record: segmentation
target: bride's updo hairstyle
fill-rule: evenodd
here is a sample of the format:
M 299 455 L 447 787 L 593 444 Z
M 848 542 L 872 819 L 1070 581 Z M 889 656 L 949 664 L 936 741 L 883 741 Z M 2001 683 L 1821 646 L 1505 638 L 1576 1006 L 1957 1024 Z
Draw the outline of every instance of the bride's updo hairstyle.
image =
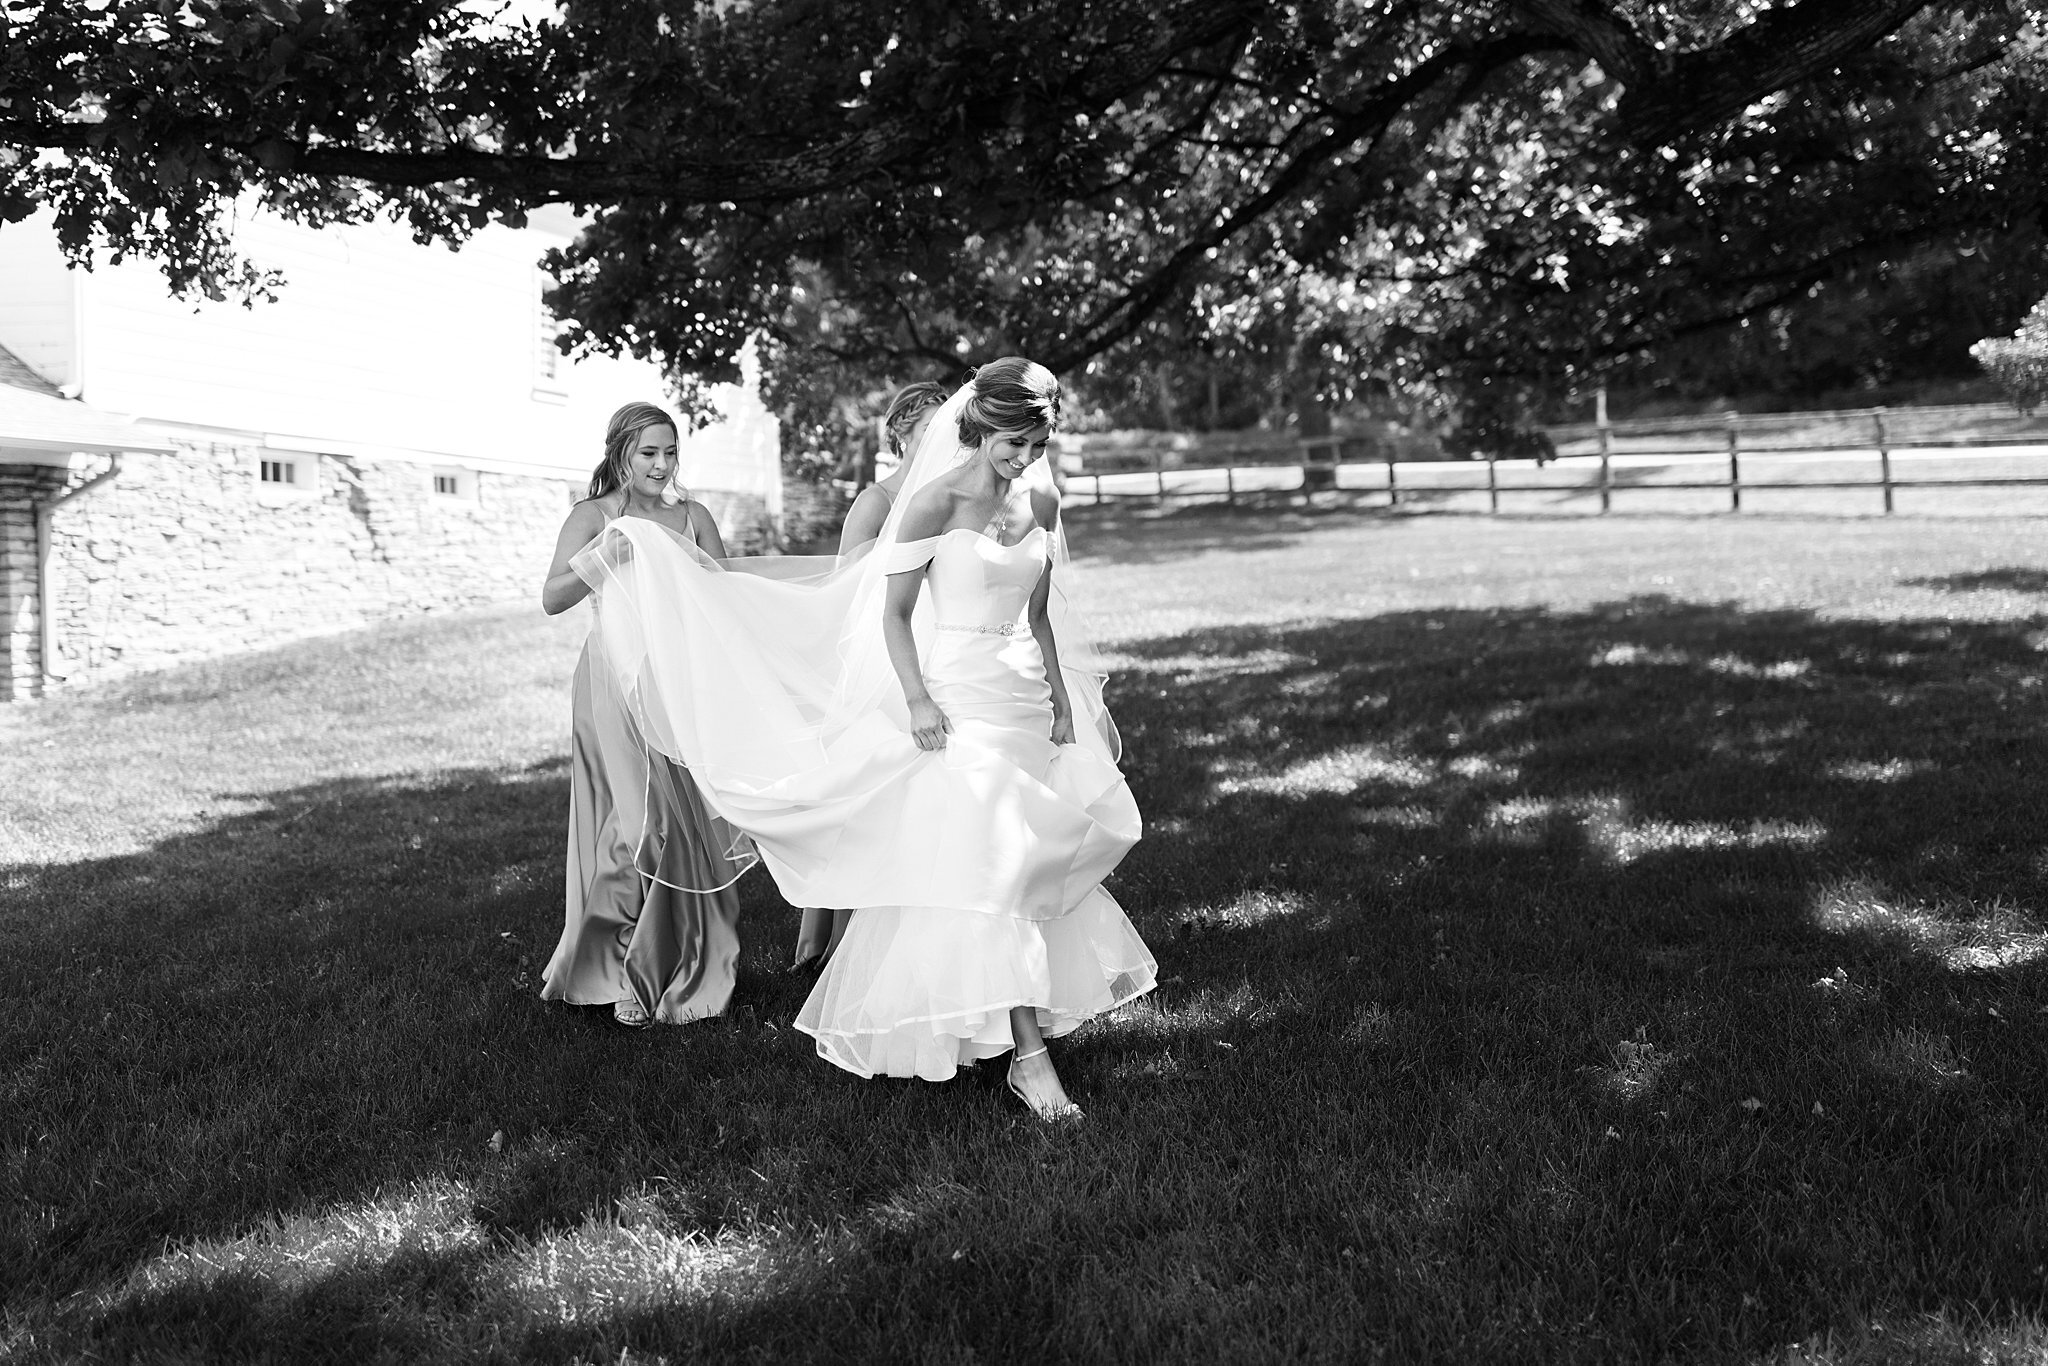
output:
M 603 461 L 595 470 L 588 486 L 587 498 L 596 499 L 625 486 L 629 480 L 630 458 L 638 446 L 641 432 L 658 425 L 668 425 L 680 435 L 682 429 L 673 416 L 659 406 L 644 402 L 629 402 L 615 411 L 608 422 Z
M 963 446 L 978 446 L 992 436 L 1026 432 L 1042 425 L 1057 430 L 1061 406 L 1059 382 L 1047 368 L 1022 357 L 1004 357 L 979 367 L 958 418 L 958 435 Z

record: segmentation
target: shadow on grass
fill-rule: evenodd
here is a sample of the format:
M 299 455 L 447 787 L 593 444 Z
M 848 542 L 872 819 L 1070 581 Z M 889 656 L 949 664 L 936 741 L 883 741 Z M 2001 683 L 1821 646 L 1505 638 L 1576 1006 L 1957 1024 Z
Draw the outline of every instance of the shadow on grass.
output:
M 1071 508 L 1065 513 L 1076 558 L 1086 561 L 1095 554 L 1094 546 L 1106 546 L 1119 566 L 1168 563 L 1209 554 L 1287 549 L 1322 527 L 1338 521 L 1350 527 L 1373 521 L 1376 508 L 1362 508 L 1351 500 L 1302 504 L 1297 493 L 1233 509 L 1218 502 L 1173 501 L 1163 507 L 1141 506 L 1129 502 Z
M 1905 580 L 1907 585 L 1956 592 L 1971 592 L 1994 590 L 2033 594 L 2048 594 L 2048 570 L 2006 567 L 1968 573 Z
M 1399 1360 L 1745 1359 L 1808 1343 L 1813 1360 L 1969 1359 L 1990 1332 L 2027 1339 L 2048 1251 L 2038 1099 L 2047 1083 L 2048 697 L 2030 623 L 1854 622 L 1648 597 L 1578 613 L 1429 611 L 1292 629 L 1220 629 L 1131 646 L 1114 694 L 1148 834 L 1114 885 L 1161 959 L 1161 991 L 1062 1046 L 1062 1068 L 1092 1116 L 1079 1132 L 1045 1135 L 1008 1108 L 993 1074 L 942 1087 L 839 1077 L 789 1025 L 809 982 L 777 974 L 792 918 L 753 878 L 742 994 L 725 1020 L 632 1035 L 534 996 L 559 913 L 561 778 L 557 766 L 431 784 L 323 784 L 127 860 L 9 873 L 0 933 L 21 991 L 3 1026 L 14 1204 L 3 1250 L 17 1350 L 290 1359 L 1065 1359 L 1345 1357 L 1367 1341 Z M 1932 1322 L 1913 1355 L 1883 1347 Z

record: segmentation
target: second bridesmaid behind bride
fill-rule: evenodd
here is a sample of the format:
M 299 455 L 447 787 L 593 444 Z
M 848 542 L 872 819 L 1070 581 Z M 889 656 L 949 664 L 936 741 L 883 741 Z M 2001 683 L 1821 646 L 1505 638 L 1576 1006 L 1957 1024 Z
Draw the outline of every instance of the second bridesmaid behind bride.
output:
M 594 621 L 574 676 L 564 932 L 543 974 L 542 999 L 611 1007 L 620 1024 L 681 1023 L 719 1014 L 732 994 L 739 952 L 737 879 L 751 863 L 742 838 L 708 809 L 688 771 L 648 747 L 614 687 L 599 675 L 607 668 Z M 541 598 L 550 616 L 570 609 L 591 592 L 568 562 L 617 518 L 636 517 L 655 523 L 715 559 L 726 554 L 717 526 L 705 505 L 677 495 L 672 483 L 678 464 L 678 427 L 669 413 L 652 404 L 631 402 L 614 413 L 607 427 L 604 459 L 562 527 Z
M 873 542 L 882 529 L 910 467 L 909 456 L 934 413 L 949 397 L 943 385 L 927 381 L 904 386 L 893 396 L 883 419 L 885 441 L 897 464 L 892 473 L 860 492 L 844 518 L 838 548 L 841 560 Z M 843 909 L 804 908 L 791 972 L 822 965 L 842 939 L 851 912 Z

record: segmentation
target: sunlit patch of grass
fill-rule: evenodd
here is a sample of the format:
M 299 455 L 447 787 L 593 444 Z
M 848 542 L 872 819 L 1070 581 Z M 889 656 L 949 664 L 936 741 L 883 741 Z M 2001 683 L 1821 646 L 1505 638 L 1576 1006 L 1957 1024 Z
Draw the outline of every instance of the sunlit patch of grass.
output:
M 1622 643 L 1604 647 L 1587 661 L 1593 667 L 1672 666 L 1682 666 L 1692 663 L 1692 656 L 1683 649 L 1672 647 L 1649 647 L 1633 643 Z
M 1256 741 L 1266 734 L 1265 723 L 1257 716 L 1241 716 L 1221 720 L 1212 726 L 1184 729 L 1174 738 L 1177 746 L 1189 752 L 1218 751 L 1249 741 Z
M 495 1261 L 483 1275 L 483 1283 L 513 1314 L 554 1324 L 601 1323 L 622 1315 L 670 1309 L 718 1296 L 744 1302 L 765 1287 L 771 1273 L 772 1253 L 760 1240 L 729 1231 L 712 1236 L 673 1233 L 656 1226 L 593 1218 L 575 1230 L 548 1235 Z
M 1932 958 L 1954 971 L 1979 971 L 2009 968 L 2034 962 L 2048 955 L 2048 933 L 2032 917 L 2002 903 L 1983 910 L 1973 907 L 1945 910 L 1936 904 L 1888 896 L 1867 882 L 1852 880 L 1825 887 L 1813 899 L 1811 913 L 1816 926 L 1831 933 L 1852 935 L 1903 947 Z
M 1513 784 L 1519 780 L 1520 774 L 1518 767 L 1498 756 L 1478 755 L 1460 755 L 1448 761 L 1444 766 L 1446 772 L 1467 782 L 1500 785 Z
M 1354 824 L 1365 827 L 1378 827 L 1402 830 L 1422 830 L 1434 828 L 1441 824 L 1440 814 L 1428 807 L 1412 804 L 1402 804 L 1387 806 L 1374 805 L 1356 808 L 1349 815 Z
M 1336 691 L 1340 686 L 1341 675 L 1329 670 L 1312 670 L 1282 681 L 1279 686 L 1280 695 L 1294 697 L 1314 698 Z
M 1645 819 L 1631 815 L 1629 802 L 1616 794 L 1569 798 L 1511 797 L 1488 803 L 1478 823 L 1479 833 L 1496 842 L 1527 844 L 1551 837 L 1560 827 L 1576 829 L 1590 854 L 1611 866 L 1624 866 L 1648 857 L 1682 852 L 1756 850 L 1772 848 L 1815 848 L 1827 839 L 1827 829 L 1817 822 L 1753 821 L 1739 826 L 1725 822 Z
M 1995 1316 L 1942 1310 L 1934 1312 L 1868 1312 L 1845 1316 L 1849 1321 L 1758 1357 L 1759 1366 L 2030 1366 L 2048 1359 L 2048 1321 L 2037 1311 Z
M 1411 789 L 1428 787 L 1438 779 L 1435 767 L 1384 745 L 1360 745 L 1324 753 L 1288 765 L 1281 773 L 1227 778 L 1216 785 L 1218 793 L 1253 792 L 1287 796 L 1327 793 L 1347 795 L 1368 784 Z
M 1930 766 L 1923 762 L 1897 758 L 1882 761 L 1858 760 L 1841 760 L 1829 764 L 1822 770 L 1827 776 L 1849 782 L 1895 784 L 1927 771 Z
M 1146 672 L 1172 675 L 1183 682 L 1196 682 L 1209 678 L 1272 675 L 1314 663 L 1311 659 L 1283 650 L 1262 649 L 1241 653 L 1187 654 L 1144 660 Z M 1110 661 L 1113 669 L 1127 668 L 1131 662 L 1128 657 L 1112 654 Z
M 1784 681 L 1804 677 L 1813 670 L 1812 660 L 1802 658 L 1759 663 L 1731 653 L 1724 653 L 1708 659 L 1704 667 L 1711 672 L 1732 677 Z
M 238 1237 L 190 1242 L 140 1265 L 111 1298 L 129 1300 L 181 1290 L 207 1289 L 227 1279 L 258 1284 L 275 1293 L 291 1293 L 338 1274 L 371 1271 L 401 1256 L 448 1256 L 482 1249 L 486 1234 L 472 1215 L 473 1193 L 463 1184 L 436 1178 L 394 1195 L 317 1214 L 283 1214 Z
M 1487 709 L 1482 719 L 1482 728 L 1493 731 L 1523 721 L 1532 714 L 1533 708 L 1529 702 L 1517 700 L 1497 704 Z
M 1684 851 L 1753 850 L 1772 848 L 1816 848 L 1827 839 L 1826 827 L 1814 821 L 1754 821 L 1739 826 L 1711 821 L 1676 822 L 1660 820 L 1617 822 L 1601 820 L 1588 824 L 1592 845 L 1616 864 L 1626 864 L 1648 856 Z
M 1810 733 L 1812 726 L 1808 718 L 1801 716 L 1789 716 L 1749 727 L 1747 733 L 1749 741 L 1760 749 L 1765 746 L 1783 746 Z
M 1180 931 L 1221 929 L 1228 927 L 1251 928 L 1301 914 L 1309 908 L 1307 898 L 1295 893 L 1253 888 L 1225 902 L 1207 903 L 1190 907 L 1178 925 Z
M 1091 1039 L 1127 1038 L 1215 1047 L 1236 1047 L 1227 1036 L 1268 1027 L 1280 1018 L 1281 1003 L 1259 992 L 1246 981 L 1229 988 L 1210 987 L 1165 989 L 1141 999 L 1133 1006 L 1089 1025 Z
M 1489 803 L 1480 818 L 1477 828 L 1484 838 L 1496 842 L 1532 845 L 1546 837 L 1554 822 L 1561 816 L 1569 818 L 1568 803 L 1555 797 L 1515 796 Z

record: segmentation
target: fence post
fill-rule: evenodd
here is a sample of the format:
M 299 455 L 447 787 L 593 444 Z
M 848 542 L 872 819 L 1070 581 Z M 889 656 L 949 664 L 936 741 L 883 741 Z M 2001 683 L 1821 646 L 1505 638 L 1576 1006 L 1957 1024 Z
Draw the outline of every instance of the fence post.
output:
M 1103 504 L 1102 475 L 1099 470 L 1094 473 L 1094 505 L 1098 507 Z
M 1740 456 L 1739 445 L 1738 418 L 1732 411 L 1727 417 L 1726 436 L 1731 496 L 1731 511 L 1740 512 L 1742 507 L 1742 497 L 1739 461 Z
M 1156 487 L 1155 502 L 1162 506 L 1166 495 L 1164 476 L 1164 447 L 1160 445 L 1154 445 L 1154 456 Z
M 1886 409 L 1881 406 L 1873 410 L 1873 417 L 1876 429 L 1884 509 L 1885 513 L 1890 514 L 1894 512 L 1894 497 L 1890 466 L 1887 429 L 1885 417 Z
M 1498 514 L 1498 489 L 1496 467 L 1496 457 L 1490 449 L 1486 456 L 1490 514 Z
M 1389 495 L 1389 508 L 1398 505 L 1398 495 L 1396 471 L 1396 453 L 1393 445 L 1390 441 L 1386 447 L 1385 461 L 1387 472 L 1387 487 Z
M 1599 476 L 1600 510 L 1604 514 L 1611 510 L 1611 430 L 1605 421 L 1603 411 L 1603 419 L 1599 429 L 1599 453 L 1600 457 Z
M 1224 470 L 1226 481 L 1226 504 L 1231 507 L 1235 507 L 1234 476 L 1231 454 L 1225 454 Z

